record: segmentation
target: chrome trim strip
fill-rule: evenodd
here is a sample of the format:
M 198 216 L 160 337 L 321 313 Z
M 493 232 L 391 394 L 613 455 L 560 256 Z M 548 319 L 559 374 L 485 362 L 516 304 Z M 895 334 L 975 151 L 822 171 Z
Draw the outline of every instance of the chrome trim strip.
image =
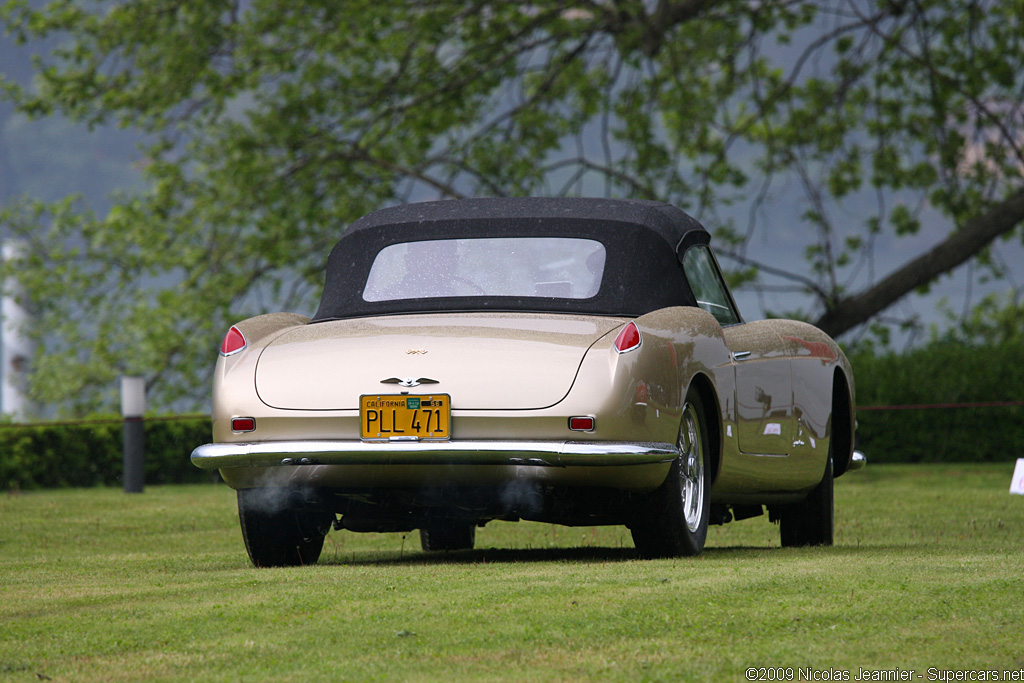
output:
M 195 466 L 208 470 L 236 467 L 259 467 L 301 465 L 398 465 L 421 464 L 483 465 L 530 465 L 554 467 L 632 465 L 655 464 L 673 461 L 679 454 L 678 447 L 668 443 L 580 441 L 466 441 L 374 442 L 311 440 L 297 441 L 205 444 L 194 449 L 190 457 Z

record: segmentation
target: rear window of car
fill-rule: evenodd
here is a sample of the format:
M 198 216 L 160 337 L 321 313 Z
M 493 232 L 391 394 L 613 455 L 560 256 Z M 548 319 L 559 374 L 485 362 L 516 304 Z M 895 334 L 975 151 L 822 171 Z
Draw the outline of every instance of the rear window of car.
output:
M 604 272 L 607 251 L 601 242 L 589 239 L 550 237 L 520 237 L 516 238 L 481 238 L 416 241 L 389 245 L 378 253 L 371 267 L 363 293 L 363 299 L 368 302 L 439 297 L 546 297 L 568 299 L 587 299 L 598 295 Z

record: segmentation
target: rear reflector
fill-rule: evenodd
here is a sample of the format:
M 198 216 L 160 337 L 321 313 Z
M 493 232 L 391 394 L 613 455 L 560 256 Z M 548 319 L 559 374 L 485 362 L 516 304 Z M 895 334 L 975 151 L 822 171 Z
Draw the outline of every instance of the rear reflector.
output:
M 639 330 L 635 323 L 631 321 L 619 333 L 614 343 L 615 350 L 619 353 L 625 353 L 633 350 L 639 347 L 643 341 Z
M 246 345 L 246 341 L 243 335 L 235 326 L 232 326 L 225 336 L 220 349 L 220 355 L 227 356 L 236 353 L 244 349 Z
M 250 432 L 255 431 L 255 419 L 250 417 L 243 417 L 241 418 L 232 418 L 231 423 L 233 433 L 234 432 Z
M 569 429 L 575 431 L 580 431 L 587 432 L 594 431 L 596 424 L 595 418 L 590 416 L 569 417 Z

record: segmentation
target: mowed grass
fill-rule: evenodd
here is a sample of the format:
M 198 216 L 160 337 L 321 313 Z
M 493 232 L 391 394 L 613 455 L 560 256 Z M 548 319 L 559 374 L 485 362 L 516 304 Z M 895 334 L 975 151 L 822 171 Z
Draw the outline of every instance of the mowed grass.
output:
M 525 523 L 494 523 L 477 532 L 478 550 L 442 555 L 421 553 L 417 535 L 331 533 L 316 567 L 256 570 L 249 565 L 239 533 L 233 491 L 223 486 L 150 487 L 140 496 L 103 488 L 0 495 L 0 681 L 121 681 L 154 680 L 243 681 L 414 680 L 743 680 L 747 667 L 809 667 L 815 670 L 914 669 L 928 680 L 927 669 L 1021 669 L 1024 662 L 1024 497 L 1008 494 L 1013 463 L 999 465 L 872 466 L 837 480 L 837 545 L 831 548 L 780 549 L 777 528 L 762 517 L 711 529 L 706 554 L 696 559 L 637 561 L 626 529 L 580 529 Z

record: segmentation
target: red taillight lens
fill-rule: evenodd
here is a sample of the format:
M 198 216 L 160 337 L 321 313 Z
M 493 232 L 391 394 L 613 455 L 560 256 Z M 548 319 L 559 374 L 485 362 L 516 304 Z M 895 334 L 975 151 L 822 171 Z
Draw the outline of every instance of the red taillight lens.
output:
M 225 336 L 220 349 L 220 354 L 226 356 L 236 353 L 244 349 L 246 345 L 246 341 L 243 335 L 236 327 L 232 326 Z
M 633 350 L 639 347 L 643 341 L 639 330 L 635 323 L 631 321 L 619 333 L 614 343 L 615 350 L 619 353 L 625 353 Z
M 237 432 L 251 432 L 255 430 L 255 419 L 250 417 L 243 417 L 241 418 L 233 418 L 231 421 L 232 431 Z
M 587 432 L 594 431 L 596 425 L 596 421 L 594 417 L 587 416 L 569 417 L 569 429 L 575 431 L 582 431 Z

